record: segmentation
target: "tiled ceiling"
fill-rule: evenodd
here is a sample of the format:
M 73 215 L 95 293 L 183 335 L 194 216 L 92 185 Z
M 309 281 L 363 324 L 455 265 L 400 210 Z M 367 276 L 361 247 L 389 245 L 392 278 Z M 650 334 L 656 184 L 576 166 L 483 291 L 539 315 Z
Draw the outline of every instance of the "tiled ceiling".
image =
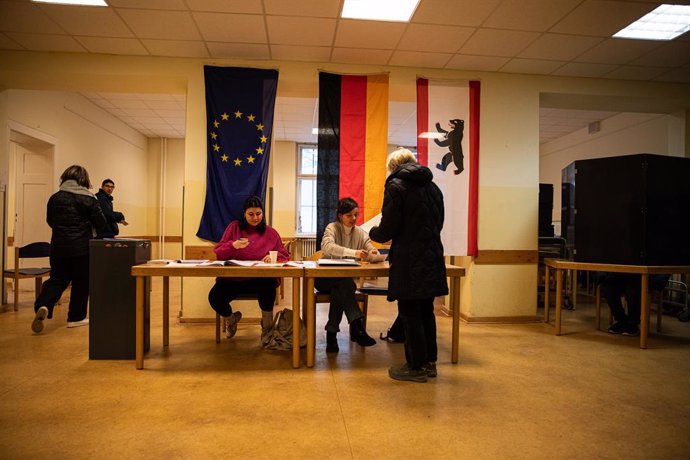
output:
M 107 0 L 109 8 L 36 4 L 26 0 L 0 0 L 0 49 L 131 55 L 166 56 L 220 59 L 228 58 L 368 64 L 616 79 L 690 83 L 690 33 L 667 42 L 615 39 L 610 37 L 613 33 L 658 6 L 660 1 L 627 0 L 421 0 L 410 23 L 371 22 L 338 18 L 343 0 Z M 136 107 L 114 106 L 123 115 L 144 126 L 136 128 L 150 136 L 179 137 L 180 117 L 136 94 L 142 117 L 135 114 Z M 305 110 L 299 117 L 310 134 L 313 123 L 315 101 L 281 99 L 277 103 L 276 124 L 282 123 L 285 135 L 295 129 L 296 120 L 280 119 L 293 105 Z M 391 103 L 391 120 L 409 120 L 409 108 Z M 113 102 L 119 96 L 89 92 L 88 98 Z M 392 134 L 391 143 L 409 145 L 409 140 Z M 673 0 L 677 4 L 690 4 L 690 0 Z M 276 130 L 276 140 L 284 136 Z M 172 97 L 170 102 L 185 103 Z

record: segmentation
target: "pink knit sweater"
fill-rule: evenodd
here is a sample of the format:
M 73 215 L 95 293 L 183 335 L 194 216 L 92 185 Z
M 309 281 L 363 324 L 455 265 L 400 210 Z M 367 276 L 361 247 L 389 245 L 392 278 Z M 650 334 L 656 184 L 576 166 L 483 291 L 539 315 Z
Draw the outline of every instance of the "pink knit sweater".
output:
M 272 250 L 278 251 L 278 262 L 286 262 L 289 260 L 289 254 L 283 245 L 279 234 L 272 228 L 267 226 L 263 235 L 259 234 L 255 229 L 250 227 L 246 230 L 241 230 L 238 221 L 233 221 L 227 227 L 219 243 L 215 246 L 214 251 L 218 260 L 226 260 L 230 259 L 245 260 L 262 260 Z M 247 238 L 249 241 L 249 245 L 241 249 L 235 249 L 232 244 L 235 241 L 240 238 Z

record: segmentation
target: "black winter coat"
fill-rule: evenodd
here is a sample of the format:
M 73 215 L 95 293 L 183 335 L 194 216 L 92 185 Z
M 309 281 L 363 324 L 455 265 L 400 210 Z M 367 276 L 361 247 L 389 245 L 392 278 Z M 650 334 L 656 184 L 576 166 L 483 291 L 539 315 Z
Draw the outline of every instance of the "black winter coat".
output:
M 112 238 L 119 234 L 119 230 L 118 223 L 125 219 L 122 213 L 113 210 L 113 197 L 104 192 L 101 188 L 95 195 L 96 196 L 106 220 L 106 225 L 98 235 L 98 238 Z
M 74 257 L 87 255 L 89 251 L 89 240 L 94 238 L 93 229 L 100 230 L 106 222 L 99 203 L 94 197 L 72 193 L 65 191 L 58 191 L 50 197 L 47 207 L 47 223 L 52 228 L 51 247 L 51 256 L 58 257 Z
M 424 299 L 448 294 L 443 246 L 440 235 L 444 220 L 443 192 L 432 182 L 433 174 L 427 167 L 414 163 L 406 163 L 397 168 L 386 180 L 381 223 L 370 230 L 370 239 L 381 243 L 392 240 L 389 256 L 390 267 L 388 291 L 388 301 L 401 300 Z

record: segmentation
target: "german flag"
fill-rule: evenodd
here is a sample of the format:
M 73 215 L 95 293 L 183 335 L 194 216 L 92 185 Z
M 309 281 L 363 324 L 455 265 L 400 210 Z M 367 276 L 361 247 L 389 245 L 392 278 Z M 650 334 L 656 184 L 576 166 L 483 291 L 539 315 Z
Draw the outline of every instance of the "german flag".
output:
M 386 169 L 388 118 L 388 74 L 357 76 L 319 73 L 319 118 L 317 184 L 317 247 L 320 247 L 321 237 L 327 224 L 336 220 L 336 205 L 340 198 L 351 197 L 359 204 L 358 226 L 380 213 L 383 197 Z

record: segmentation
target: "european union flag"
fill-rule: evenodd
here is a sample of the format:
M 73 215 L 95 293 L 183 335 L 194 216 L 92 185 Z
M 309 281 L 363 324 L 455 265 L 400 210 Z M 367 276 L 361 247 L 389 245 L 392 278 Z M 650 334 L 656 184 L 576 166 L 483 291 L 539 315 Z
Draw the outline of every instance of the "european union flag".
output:
M 260 69 L 204 66 L 206 97 L 207 147 L 207 183 L 205 204 L 197 236 L 215 242 L 219 241 L 227 225 L 241 217 L 243 203 L 248 196 L 256 195 L 265 201 L 274 111 L 278 77 L 278 71 Z

